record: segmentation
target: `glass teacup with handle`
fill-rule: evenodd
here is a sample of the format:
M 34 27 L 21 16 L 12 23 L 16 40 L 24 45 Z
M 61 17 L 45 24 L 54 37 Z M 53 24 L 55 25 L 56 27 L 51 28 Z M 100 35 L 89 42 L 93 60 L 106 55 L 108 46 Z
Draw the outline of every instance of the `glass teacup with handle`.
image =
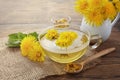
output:
M 54 61 L 60 63 L 69 63 L 77 60 L 83 56 L 89 48 L 90 47 L 93 49 L 98 47 L 102 42 L 102 40 L 100 36 L 98 35 L 93 35 L 91 36 L 89 32 L 90 31 L 83 31 L 72 28 L 67 29 L 63 29 L 59 28 L 50 27 L 48 28 L 44 31 L 40 33 L 39 37 L 39 41 L 47 56 Z M 96 42 L 94 44 L 90 46 L 89 44 L 90 44 L 91 40 Z M 76 37 L 73 36 L 76 35 Z M 52 35 L 55 34 L 57 35 Z M 51 30 L 51 34 L 50 32 Z M 53 30 L 53 34 L 52 32 Z

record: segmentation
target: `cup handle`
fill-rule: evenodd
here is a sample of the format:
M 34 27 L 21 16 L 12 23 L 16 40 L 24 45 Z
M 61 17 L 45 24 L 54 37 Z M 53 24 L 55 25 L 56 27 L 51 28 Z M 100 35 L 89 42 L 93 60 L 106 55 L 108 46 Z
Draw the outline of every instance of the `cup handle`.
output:
M 96 49 L 99 45 L 100 47 L 100 45 L 102 42 L 102 37 L 100 35 L 96 34 L 97 35 L 92 35 L 90 41 L 90 48 L 92 49 Z

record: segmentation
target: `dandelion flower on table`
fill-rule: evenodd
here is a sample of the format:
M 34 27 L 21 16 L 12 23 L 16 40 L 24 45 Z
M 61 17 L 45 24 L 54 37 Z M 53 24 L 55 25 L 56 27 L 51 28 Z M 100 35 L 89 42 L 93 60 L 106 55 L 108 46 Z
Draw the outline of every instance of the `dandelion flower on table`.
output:
M 21 51 L 21 53 L 22 55 L 27 57 L 31 60 L 36 61 L 44 61 L 44 59 L 45 55 L 43 50 L 41 46 L 34 36 L 28 36 L 26 37 L 22 40 L 20 47 Z
M 42 49 L 42 48 L 39 43 L 40 42 L 34 42 L 33 48 L 29 54 L 28 53 L 28 57 L 30 60 L 37 61 L 42 61 L 40 62 L 44 61 L 45 54 L 43 50 Z
M 27 56 L 32 49 L 33 49 L 33 45 L 36 40 L 35 37 L 31 36 L 28 36 L 24 38 L 21 42 L 20 48 L 22 52 L 23 57 L 24 56 Z

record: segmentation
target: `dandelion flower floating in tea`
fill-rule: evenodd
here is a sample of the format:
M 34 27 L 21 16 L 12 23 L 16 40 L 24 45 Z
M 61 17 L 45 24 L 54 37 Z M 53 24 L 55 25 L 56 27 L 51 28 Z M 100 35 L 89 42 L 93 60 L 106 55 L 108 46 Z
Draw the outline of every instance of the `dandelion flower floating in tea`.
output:
M 53 29 L 49 29 L 51 30 L 48 30 L 45 36 L 46 38 L 50 40 L 57 39 L 59 35 L 57 30 Z
M 66 32 L 61 32 L 59 37 L 56 41 L 56 45 L 60 46 L 61 47 L 66 47 L 70 46 L 73 42 L 78 36 L 77 33 L 76 33 L 72 31 L 64 31 Z

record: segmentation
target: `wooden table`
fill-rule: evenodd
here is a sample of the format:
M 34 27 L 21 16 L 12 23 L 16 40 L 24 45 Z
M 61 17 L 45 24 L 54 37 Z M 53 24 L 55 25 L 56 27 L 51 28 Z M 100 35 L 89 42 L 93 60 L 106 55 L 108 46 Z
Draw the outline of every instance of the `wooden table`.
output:
M 47 27 L 52 24 L 50 20 L 51 18 L 52 17 L 56 15 L 71 16 L 72 20 L 71 24 L 76 24 L 80 25 L 81 17 L 81 15 L 77 14 L 74 10 L 73 5 L 74 7 L 74 0 L 35 0 L 0 0 L 0 38 L 7 37 L 8 34 L 18 32 L 29 32 L 38 31 Z M 112 53 L 101 58 L 102 62 L 98 65 L 95 67 L 78 74 L 74 75 L 67 75 L 69 74 L 58 76 L 50 76 L 43 79 L 41 80 L 120 80 L 120 32 L 117 28 L 113 28 L 112 33 L 109 39 L 100 46 L 97 50 L 98 51 L 99 51 L 106 48 L 112 47 L 116 47 L 116 51 Z M 115 25 L 120 27 L 119 22 L 120 24 L 120 21 Z

